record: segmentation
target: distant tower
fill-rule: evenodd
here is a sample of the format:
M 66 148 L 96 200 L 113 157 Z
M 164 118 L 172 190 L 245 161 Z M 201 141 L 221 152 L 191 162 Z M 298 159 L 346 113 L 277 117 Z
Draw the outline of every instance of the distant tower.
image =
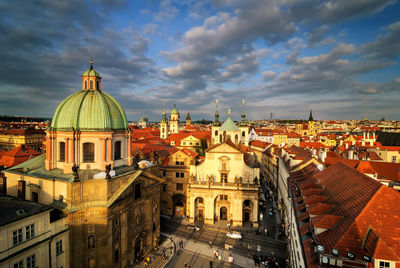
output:
M 191 120 L 190 113 L 187 113 L 186 122 L 186 127 L 190 126 L 191 124 Z
M 270 119 L 272 122 L 273 118 L 273 113 L 271 111 L 270 115 Z
M 312 109 L 310 109 L 310 113 L 308 121 L 314 121 L 312 113 Z
M 240 142 L 245 145 L 248 146 L 248 140 L 249 128 L 248 123 L 246 119 L 245 110 L 244 106 L 245 102 L 243 98 L 242 103 L 242 107 L 241 120 L 239 125 L 240 133 Z
M 170 120 L 169 124 L 170 132 L 171 134 L 176 133 L 178 133 L 179 129 L 179 118 L 180 120 L 178 109 L 177 111 L 176 106 L 174 103 L 174 106 L 172 110 L 171 111 L 170 116 Z
M 218 98 L 216 101 L 216 107 L 215 118 L 214 122 L 212 126 L 212 138 L 213 144 L 215 144 L 219 143 L 219 135 L 218 130 L 221 125 L 220 121 L 219 120 L 218 103 Z
M 167 139 L 168 137 L 168 132 L 169 130 L 167 117 L 166 116 L 165 108 L 164 106 L 162 117 L 162 119 L 160 123 L 160 138 L 163 139 Z
M 240 126 L 247 126 L 248 124 L 247 120 L 246 119 L 245 110 L 244 106 L 245 102 L 243 98 L 242 103 L 242 110 L 241 117 Z

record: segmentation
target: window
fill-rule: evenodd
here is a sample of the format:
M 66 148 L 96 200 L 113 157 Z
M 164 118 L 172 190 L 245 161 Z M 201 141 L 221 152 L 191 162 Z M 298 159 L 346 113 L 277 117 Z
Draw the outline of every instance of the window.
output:
M 176 161 L 176 165 L 184 165 L 184 161 Z
M 136 184 L 135 184 L 134 188 L 135 196 L 135 200 L 139 199 L 141 196 L 141 185 L 142 184 L 138 183 Z
M 118 160 L 121 159 L 121 141 L 116 141 L 114 144 L 114 160 Z
M 215 134 L 215 136 L 218 136 L 218 131 L 216 129 Z
M 226 195 L 220 195 L 220 200 L 228 200 L 228 196 Z
M 390 266 L 390 262 L 388 262 L 380 261 L 379 264 L 379 268 L 391 267 Z
M 245 137 L 245 131 L 242 131 L 242 137 Z
M 84 143 L 83 146 L 83 162 L 94 162 L 94 143 Z
M 176 186 L 176 190 L 178 191 L 182 191 L 183 189 L 183 184 L 181 183 L 177 183 Z
M 204 202 L 202 197 L 199 197 L 198 199 L 198 203 L 203 204 L 203 202 Z
M 184 178 L 184 173 L 182 172 L 176 172 L 176 178 Z
M 87 89 L 87 81 L 85 81 L 85 89 Z
M 247 207 L 251 206 L 250 205 L 250 200 L 245 200 L 244 202 L 244 206 Z
M 59 145 L 59 161 L 61 162 L 65 162 L 65 142 L 60 142 Z
M 95 237 L 92 233 L 92 235 L 89 235 L 88 238 L 88 249 L 96 248 L 95 247 Z
M 62 253 L 63 253 L 62 242 L 62 240 L 60 240 L 56 242 L 56 255 L 58 255 Z
M 163 170 L 163 176 L 165 177 L 167 175 L 165 170 Z
M 115 249 L 114 254 L 114 261 L 116 264 L 119 260 L 119 249 Z
M 20 180 L 18 182 L 18 198 L 23 199 L 27 198 L 26 197 L 26 181 Z
M 18 261 L 20 262 L 14 263 L 14 266 L 12 267 L 17 268 L 24 268 L 23 265 L 23 260 Z
M 38 193 L 37 192 L 33 192 L 32 191 L 31 196 L 32 201 L 38 203 Z
M 397 157 L 396 156 L 392 156 L 392 162 L 396 163 L 395 162 L 397 161 Z
M 34 228 L 34 224 L 30 224 L 32 225 L 29 225 L 25 227 L 26 229 L 26 240 L 32 239 L 35 235 Z
M 227 173 L 221 173 L 221 182 L 227 183 Z
M 0 175 L 0 193 L 4 195 L 7 195 L 7 179 L 4 175 Z
M 93 81 L 90 81 L 90 89 L 93 89 Z
M 162 188 L 163 192 L 166 192 L 167 190 L 167 186 L 165 185 L 164 184 Z
M 23 239 L 22 228 L 19 229 L 15 231 L 13 231 L 13 246 L 17 245 L 21 243 L 22 243 Z
M 27 257 L 26 262 L 27 262 L 27 266 L 25 267 L 30 268 L 36 268 L 36 259 L 35 255 L 30 255 L 32 256 Z
M 183 145 L 186 145 L 186 142 L 183 142 Z
M 100 89 L 99 86 L 99 81 L 96 81 L 96 89 L 99 90 Z

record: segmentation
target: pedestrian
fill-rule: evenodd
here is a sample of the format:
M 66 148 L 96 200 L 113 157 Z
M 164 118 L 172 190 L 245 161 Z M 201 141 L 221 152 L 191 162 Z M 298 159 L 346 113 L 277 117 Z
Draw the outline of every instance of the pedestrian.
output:
M 229 263 L 233 263 L 234 261 L 234 260 L 231 254 L 230 253 L 228 260 Z
M 180 244 L 180 248 L 183 249 L 184 246 L 183 241 L 184 240 L 181 240 L 179 246 Z
M 266 227 L 265 230 L 264 229 L 265 232 L 266 237 L 268 235 L 268 231 Z
M 210 259 L 209 263 L 209 267 L 212 268 L 213 268 L 213 263 Z
M 215 249 L 214 248 L 213 255 L 214 259 L 216 259 L 217 255 L 215 254 L 217 254 Z
M 184 268 L 187 268 L 188 266 L 187 262 L 184 263 Z
M 209 242 L 209 247 L 212 248 L 212 241 Z
M 230 229 L 230 222 L 228 222 L 227 226 L 228 228 L 228 232 Z
M 217 249 L 216 254 L 216 258 L 219 259 L 219 251 Z

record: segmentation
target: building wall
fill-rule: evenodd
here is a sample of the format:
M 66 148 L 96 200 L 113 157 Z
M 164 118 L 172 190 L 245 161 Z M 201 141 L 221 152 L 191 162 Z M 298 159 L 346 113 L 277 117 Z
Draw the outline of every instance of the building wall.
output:
M 50 210 L 49 210 L 0 227 L 0 250 L 0 267 L 14 267 L 14 264 L 22 260 L 26 268 L 26 262 L 28 257 L 35 255 L 36 267 L 50 267 L 50 258 L 51 260 L 51 267 L 70 267 L 69 258 L 69 232 L 66 217 L 50 223 Z M 22 229 L 23 237 L 23 242 L 13 247 L 13 231 L 20 229 Z M 26 238 L 25 227 L 34 223 L 35 236 L 27 241 Z M 59 254 L 56 253 L 56 244 L 58 241 L 62 241 L 62 247 L 63 251 Z M 49 246 L 51 247 L 50 252 L 52 253 L 49 253 Z

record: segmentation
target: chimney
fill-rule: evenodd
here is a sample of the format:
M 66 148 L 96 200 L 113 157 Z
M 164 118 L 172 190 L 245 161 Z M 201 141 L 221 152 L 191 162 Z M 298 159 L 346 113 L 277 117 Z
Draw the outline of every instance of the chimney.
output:
M 348 159 L 353 159 L 354 157 L 354 152 L 352 147 L 348 152 Z

